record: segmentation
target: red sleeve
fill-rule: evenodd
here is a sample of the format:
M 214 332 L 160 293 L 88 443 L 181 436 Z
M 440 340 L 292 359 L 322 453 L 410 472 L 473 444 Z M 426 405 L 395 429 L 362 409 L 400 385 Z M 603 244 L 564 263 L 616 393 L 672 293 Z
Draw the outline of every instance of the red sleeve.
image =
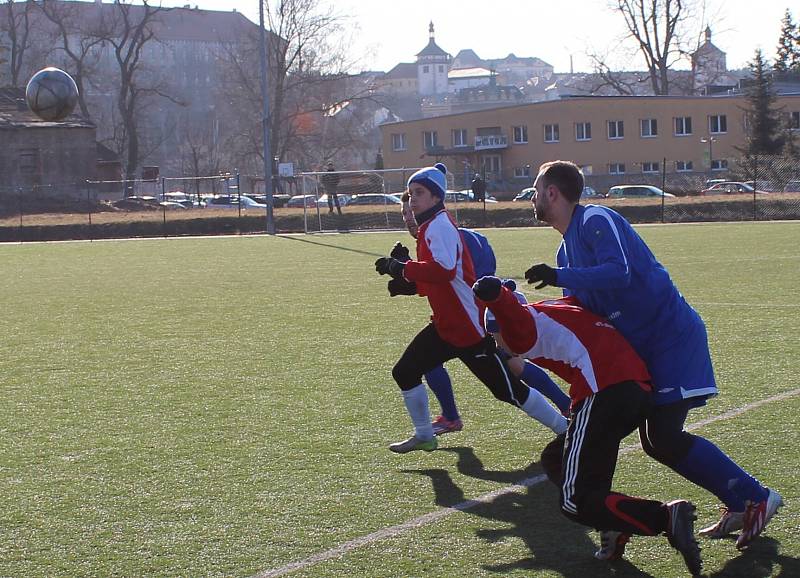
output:
M 499 325 L 502 338 L 511 350 L 517 354 L 525 354 L 535 345 L 538 338 L 537 328 L 529 306 L 521 304 L 514 295 L 512 291 L 505 287 L 501 287 L 501 296 L 493 302 L 487 303 L 487 307 L 492 311 Z

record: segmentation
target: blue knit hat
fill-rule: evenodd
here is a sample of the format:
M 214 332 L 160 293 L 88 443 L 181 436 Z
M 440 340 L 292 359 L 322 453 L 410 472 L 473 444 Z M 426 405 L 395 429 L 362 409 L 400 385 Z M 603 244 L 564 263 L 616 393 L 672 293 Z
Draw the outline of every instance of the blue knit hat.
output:
M 447 169 L 445 165 L 441 163 L 437 163 L 432 167 L 425 167 L 416 172 L 408 179 L 407 186 L 410 186 L 411 183 L 418 183 L 426 187 L 432 194 L 444 199 L 447 188 L 447 179 L 446 177 Z

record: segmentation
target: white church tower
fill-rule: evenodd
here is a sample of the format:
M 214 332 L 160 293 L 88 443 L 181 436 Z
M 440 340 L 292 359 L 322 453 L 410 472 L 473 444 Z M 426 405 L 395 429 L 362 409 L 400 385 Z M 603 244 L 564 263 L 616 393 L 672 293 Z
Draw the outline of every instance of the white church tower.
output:
M 434 24 L 430 21 L 429 30 L 429 43 L 422 51 L 417 54 L 417 65 L 418 95 L 424 96 L 448 93 L 448 75 L 452 56 L 437 45 L 434 38 Z

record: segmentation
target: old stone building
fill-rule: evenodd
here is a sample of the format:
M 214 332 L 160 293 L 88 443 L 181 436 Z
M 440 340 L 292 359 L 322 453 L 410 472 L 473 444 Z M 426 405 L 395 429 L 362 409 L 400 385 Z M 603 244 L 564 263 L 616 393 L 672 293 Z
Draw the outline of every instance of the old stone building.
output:
M 60 196 L 73 195 L 85 190 L 85 182 L 96 177 L 97 146 L 95 126 L 74 114 L 59 122 L 47 122 L 36 117 L 26 106 L 23 89 L 0 89 L 0 194 L 6 196 L 20 194 L 56 195 Z

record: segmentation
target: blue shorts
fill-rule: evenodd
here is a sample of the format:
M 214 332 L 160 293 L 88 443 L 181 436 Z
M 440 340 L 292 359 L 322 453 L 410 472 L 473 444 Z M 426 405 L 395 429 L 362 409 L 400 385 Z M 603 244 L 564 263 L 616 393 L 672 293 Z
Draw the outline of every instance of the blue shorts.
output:
M 653 401 L 657 406 L 678 402 L 687 398 L 697 402 L 692 407 L 703 405 L 707 398 L 718 393 L 710 354 L 705 326 L 698 315 L 694 322 L 687 324 L 686 328 L 675 338 L 670 340 L 670 345 L 663 347 L 663 341 L 656 344 L 648 354 L 642 356 L 651 374 L 654 391 Z

